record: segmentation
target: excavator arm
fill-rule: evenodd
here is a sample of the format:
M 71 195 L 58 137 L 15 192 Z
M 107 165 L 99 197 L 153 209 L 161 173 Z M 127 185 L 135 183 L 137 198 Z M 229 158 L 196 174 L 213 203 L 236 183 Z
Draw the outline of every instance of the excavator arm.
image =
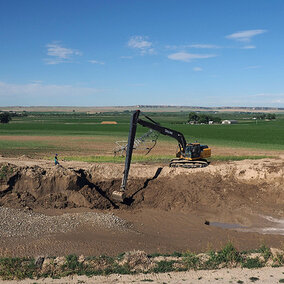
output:
M 150 122 L 140 119 L 139 118 L 137 122 L 141 125 L 145 127 L 147 127 L 156 131 L 164 135 L 169 136 L 177 140 L 181 148 L 185 149 L 186 145 L 186 141 L 182 133 L 179 132 L 165 127 L 160 126 L 159 124 L 155 122 L 151 119 L 152 122 Z M 149 119 L 146 115 L 145 117 Z
M 157 122 L 146 116 L 144 117 L 150 121 L 139 119 L 140 110 L 136 110 L 133 114 L 130 122 L 130 126 L 128 140 L 126 155 L 124 173 L 121 186 L 120 191 L 114 191 L 112 194 L 113 198 L 118 201 L 123 202 L 125 198 L 125 194 L 128 176 L 130 168 L 131 161 L 136 132 L 137 124 L 139 124 L 143 126 L 154 130 L 164 135 L 169 136 L 177 140 L 180 148 L 181 148 L 183 152 L 186 146 L 186 141 L 182 133 L 165 127 L 160 126 Z

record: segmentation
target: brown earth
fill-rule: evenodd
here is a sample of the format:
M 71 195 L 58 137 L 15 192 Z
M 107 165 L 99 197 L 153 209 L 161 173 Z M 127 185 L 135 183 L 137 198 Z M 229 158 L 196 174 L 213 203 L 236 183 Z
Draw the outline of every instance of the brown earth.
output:
M 90 226 L 86 224 L 70 232 L 44 234 L 35 236 L 15 237 L 3 237 L 0 241 L 0 256 L 57 255 L 74 253 L 87 255 L 114 254 L 138 248 L 147 252 L 200 251 L 211 249 L 218 249 L 230 241 L 239 249 L 249 249 L 258 247 L 262 244 L 283 249 L 284 236 L 279 234 L 270 235 L 255 233 L 266 225 L 272 225 L 262 216 L 267 216 L 279 219 L 284 218 L 284 180 L 284 159 L 266 159 L 255 161 L 248 160 L 237 162 L 216 163 L 201 169 L 177 169 L 166 166 L 138 164 L 132 164 L 129 179 L 126 204 L 121 204 L 112 200 L 111 193 L 115 190 L 119 189 L 123 172 L 123 164 L 91 164 L 79 162 L 62 162 L 61 166 L 55 166 L 50 161 L 21 158 L 0 158 L 1 167 L 0 206 L 30 211 L 38 212 L 48 215 L 59 215 L 65 213 L 96 212 L 113 213 L 131 224 L 131 230 L 120 231 Z M 220 222 L 245 226 L 245 230 L 236 226 L 233 230 L 204 225 L 205 220 L 209 222 Z
M 16 141 L 29 142 L 39 146 L 38 147 L 29 145 L 21 147 L 18 145 L 9 149 L 2 149 L 1 154 L 11 158 L 17 156 L 25 155 L 34 158 L 53 158 L 54 153 L 59 153 L 60 157 L 67 156 L 77 156 L 114 155 L 115 142 L 121 140 L 121 137 L 109 136 L 106 141 L 106 136 L 97 136 L 93 137 L 79 136 L 74 137 L 70 136 L 28 136 L 6 135 L 4 136 L 0 136 L 0 140 L 11 142 L 11 146 Z M 277 157 L 280 154 L 284 155 L 284 151 L 261 149 L 239 148 L 235 148 L 220 146 L 209 145 L 214 153 L 214 156 L 241 156 L 245 155 L 247 156 L 256 155 L 273 156 Z M 158 141 L 158 145 L 151 150 L 151 155 L 169 155 L 175 157 L 177 146 L 176 141 Z M 145 155 L 146 151 L 141 150 L 139 153 L 137 150 L 136 154 L 141 154 Z

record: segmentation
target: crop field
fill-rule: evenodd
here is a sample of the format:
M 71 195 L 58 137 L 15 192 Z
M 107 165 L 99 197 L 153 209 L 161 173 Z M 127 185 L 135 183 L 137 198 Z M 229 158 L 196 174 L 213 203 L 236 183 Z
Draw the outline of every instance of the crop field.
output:
M 67 157 L 73 156 L 106 155 L 112 155 L 116 140 L 127 140 L 131 112 L 126 111 L 122 112 L 111 112 L 95 114 L 77 113 L 44 112 L 30 113 L 26 116 L 20 117 L 14 117 L 10 123 L 6 124 L 0 124 L 0 146 L 2 154 L 13 155 L 19 155 L 44 156 L 55 151 L 62 153 Z M 188 118 L 188 113 L 184 112 L 154 112 L 146 114 L 164 126 L 174 129 L 183 133 L 188 143 L 197 141 L 202 144 L 206 144 L 212 147 L 243 148 L 244 149 L 259 149 L 271 151 L 284 150 L 284 114 L 278 114 L 276 120 L 269 121 L 253 119 L 254 114 L 250 113 L 221 113 L 215 114 L 224 119 L 237 119 L 239 124 L 225 125 L 218 124 L 210 125 L 191 125 L 186 123 Z M 166 159 L 175 152 L 176 141 L 169 137 L 160 135 L 158 139 L 159 147 L 162 151 Z M 138 125 L 137 136 L 138 137 L 149 130 Z M 115 121 L 118 123 L 114 125 L 101 124 L 102 121 Z M 162 153 L 157 151 L 152 153 L 157 156 L 161 156 Z M 163 151 L 169 148 L 166 152 Z

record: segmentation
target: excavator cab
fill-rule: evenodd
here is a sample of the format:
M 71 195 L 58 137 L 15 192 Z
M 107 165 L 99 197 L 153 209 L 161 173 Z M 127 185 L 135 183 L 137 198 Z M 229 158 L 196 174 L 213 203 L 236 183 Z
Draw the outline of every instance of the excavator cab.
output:
M 189 143 L 191 144 L 187 144 L 185 149 L 183 158 L 191 160 L 195 160 L 208 158 L 211 157 L 211 149 L 206 145 L 202 145 L 198 143 Z
M 187 144 L 185 150 L 184 154 L 185 154 L 184 158 L 195 159 L 199 159 L 200 157 L 201 152 L 201 148 L 199 143 L 189 143 L 191 144 Z

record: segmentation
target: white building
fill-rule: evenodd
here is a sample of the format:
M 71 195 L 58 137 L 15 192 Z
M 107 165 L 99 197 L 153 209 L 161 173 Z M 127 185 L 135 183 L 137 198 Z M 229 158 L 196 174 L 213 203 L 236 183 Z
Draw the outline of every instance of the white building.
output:
M 236 120 L 224 120 L 223 119 L 222 124 L 236 124 L 239 122 Z

